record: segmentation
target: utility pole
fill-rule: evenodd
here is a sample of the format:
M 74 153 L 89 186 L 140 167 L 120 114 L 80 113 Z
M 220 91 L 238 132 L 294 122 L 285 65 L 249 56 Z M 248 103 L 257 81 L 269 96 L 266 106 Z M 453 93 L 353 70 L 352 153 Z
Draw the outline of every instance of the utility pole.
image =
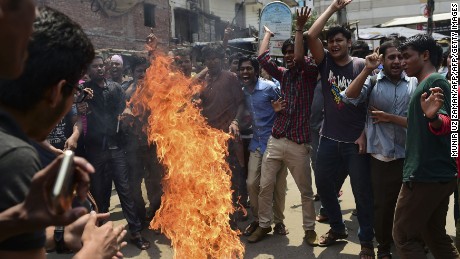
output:
M 433 15 L 435 7 L 434 2 L 434 0 L 428 0 L 427 3 L 428 20 L 427 25 L 427 34 L 431 36 L 433 32 Z

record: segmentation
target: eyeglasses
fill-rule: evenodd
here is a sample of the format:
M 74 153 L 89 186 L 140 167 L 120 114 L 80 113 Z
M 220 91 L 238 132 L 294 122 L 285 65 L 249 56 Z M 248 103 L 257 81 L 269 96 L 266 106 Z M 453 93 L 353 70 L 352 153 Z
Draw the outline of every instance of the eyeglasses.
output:
M 77 85 L 72 84 L 68 83 L 65 85 L 71 88 L 76 90 L 76 92 L 74 94 L 74 103 L 79 103 L 83 102 L 86 98 L 88 94 L 87 92 L 83 90 L 83 86 L 79 84 Z

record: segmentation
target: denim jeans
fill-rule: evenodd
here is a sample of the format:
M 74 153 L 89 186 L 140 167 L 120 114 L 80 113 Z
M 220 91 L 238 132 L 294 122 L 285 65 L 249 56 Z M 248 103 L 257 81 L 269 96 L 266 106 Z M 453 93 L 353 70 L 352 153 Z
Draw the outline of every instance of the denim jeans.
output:
M 129 184 L 128 166 L 124 152 L 121 148 L 116 149 L 100 150 L 87 148 L 88 161 L 94 166 L 96 172 L 90 176 L 91 178 L 91 185 L 90 190 L 99 208 L 99 212 L 103 213 L 108 212 L 110 205 L 110 201 L 112 185 L 112 179 L 114 183 L 117 193 L 119 197 L 123 213 L 129 225 L 129 229 L 132 234 L 140 232 L 142 229 L 141 219 L 137 216 L 137 209 L 134 200 L 132 199 L 131 188 Z
M 317 159 L 315 175 L 317 189 L 320 196 L 322 204 L 327 212 L 331 229 L 335 232 L 341 233 L 345 231 L 345 225 L 343 221 L 341 210 L 337 197 L 337 181 L 339 169 L 344 166 L 349 174 L 352 188 L 358 212 L 358 221 L 360 226 L 358 234 L 361 244 L 371 244 L 374 237 L 373 226 L 373 194 L 372 190 L 368 155 L 362 155 L 358 154 L 358 145 L 353 143 L 346 143 L 340 142 L 323 137 L 321 137 L 317 155 Z

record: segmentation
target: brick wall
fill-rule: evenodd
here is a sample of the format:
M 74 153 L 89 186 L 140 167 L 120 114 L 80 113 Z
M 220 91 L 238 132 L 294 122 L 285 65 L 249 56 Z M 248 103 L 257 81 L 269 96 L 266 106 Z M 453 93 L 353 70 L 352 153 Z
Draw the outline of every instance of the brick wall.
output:
M 121 16 L 115 17 L 109 17 L 101 11 L 95 13 L 91 9 L 91 0 L 38 0 L 38 6 L 46 5 L 54 8 L 66 14 L 81 25 L 92 41 L 96 49 L 112 48 L 116 49 L 139 50 L 144 50 L 145 40 L 146 36 L 150 33 L 150 28 L 144 25 L 144 8 L 142 3 L 137 5 L 127 13 Z M 158 37 L 161 48 L 168 48 L 170 37 L 170 9 L 168 0 L 145 0 L 146 3 L 155 5 L 155 23 L 154 34 Z

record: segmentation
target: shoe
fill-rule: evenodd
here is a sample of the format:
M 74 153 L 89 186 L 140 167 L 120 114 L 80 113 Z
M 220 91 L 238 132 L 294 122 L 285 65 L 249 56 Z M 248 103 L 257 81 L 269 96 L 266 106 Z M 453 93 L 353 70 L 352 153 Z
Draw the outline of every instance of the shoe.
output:
M 345 239 L 348 237 L 348 233 L 346 229 L 345 230 L 345 231 L 341 233 L 337 233 L 330 229 L 327 233 L 323 235 L 319 238 L 319 242 L 318 245 L 323 247 L 328 246 L 334 243 L 336 242 L 334 241 L 341 239 Z
M 245 229 L 243 233 L 246 236 L 250 236 L 257 228 L 259 224 L 258 221 L 254 221 L 248 225 Z
M 307 230 L 306 229 L 304 238 L 308 245 L 312 246 L 316 246 L 318 245 L 318 241 L 317 232 L 316 234 L 315 230 Z
M 150 242 L 143 238 L 143 237 L 139 235 L 135 237 L 132 237 L 130 241 L 138 248 L 141 250 L 148 250 L 146 249 L 150 248 Z
M 361 244 L 361 250 L 359 254 L 360 258 L 366 258 L 370 257 L 374 259 L 375 259 L 375 255 L 374 248 L 372 244 L 368 245 Z
M 273 229 L 275 234 L 281 235 L 285 235 L 289 234 L 289 232 L 285 225 L 284 224 L 284 223 L 279 222 L 281 223 L 276 223 L 274 229 Z
M 247 239 L 249 243 L 254 243 L 259 241 L 263 239 L 266 235 L 272 231 L 272 229 L 271 227 L 265 228 L 263 228 L 259 226 Z
M 316 217 L 316 221 L 321 222 L 319 223 L 327 222 L 329 220 L 328 216 L 320 214 L 319 213 Z

